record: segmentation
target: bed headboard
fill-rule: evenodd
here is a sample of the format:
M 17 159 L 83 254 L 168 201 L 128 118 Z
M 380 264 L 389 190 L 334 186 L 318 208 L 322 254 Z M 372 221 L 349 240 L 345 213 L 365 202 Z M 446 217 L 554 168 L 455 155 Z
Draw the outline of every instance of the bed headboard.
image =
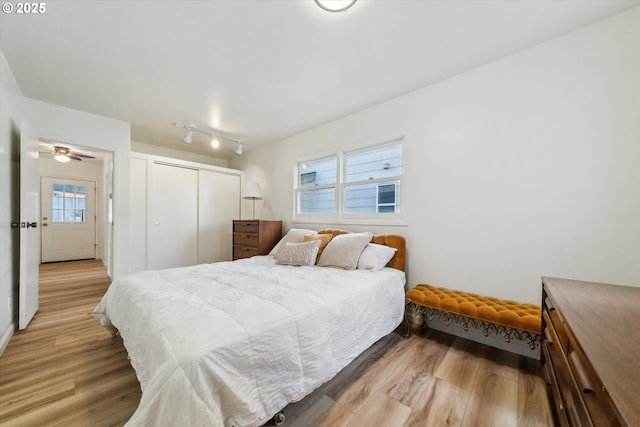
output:
M 396 249 L 396 252 L 392 259 L 387 264 L 387 266 L 393 268 L 403 271 L 405 271 L 406 249 L 406 242 L 403 236 L 392 234 L 384 234 L 382 235 L 374 235 L 371 242 L 378 244 L 385 245 Z M 324 229 L 316 231 L 320 234 L 331 234 L 334 236 L 341 234 L 351 233 L 349 231 L 338 229 Z

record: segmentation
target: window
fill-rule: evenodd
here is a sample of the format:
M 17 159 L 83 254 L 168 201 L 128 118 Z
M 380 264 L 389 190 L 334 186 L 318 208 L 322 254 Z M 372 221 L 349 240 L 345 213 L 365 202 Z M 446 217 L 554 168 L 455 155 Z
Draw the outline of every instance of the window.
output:
M 301 162 L 297 164 L 296 214 L 301 217 L 308 215 L 345 219 L 370 218 L 397 218 L 401 211 L 400 192 L 403 173 L 403 144 L 399 139 L 389 143 L 354 151 L 346 152 L 327 158 Z
M 54 183 L 52 186 L 52 222 L 86 222 L 86 190 L 84 186 L 67 185 Z
M 337 157 L 333 156 L 328 158 L 298 164 L 297 199 L 297 214 L 332 214 L 336 212 Z

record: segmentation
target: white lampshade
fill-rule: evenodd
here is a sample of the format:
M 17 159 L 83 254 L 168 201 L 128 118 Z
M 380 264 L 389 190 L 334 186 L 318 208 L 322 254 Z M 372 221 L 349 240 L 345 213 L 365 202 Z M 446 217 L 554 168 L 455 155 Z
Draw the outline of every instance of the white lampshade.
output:
M 255 182 L 251 182 L 247 184 L 243 197 L 245 199 L 249 199 L 254 200 L 263 198 L 259 184 Z

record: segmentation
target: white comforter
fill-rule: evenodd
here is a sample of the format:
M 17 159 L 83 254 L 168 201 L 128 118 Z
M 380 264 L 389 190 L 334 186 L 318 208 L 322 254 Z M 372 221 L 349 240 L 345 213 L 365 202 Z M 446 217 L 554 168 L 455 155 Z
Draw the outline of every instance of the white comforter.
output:
M 119 329 L 143 391 L 140 404 L 127 426 L 259 426 L 289 403 L 299 400 L 330 379 L 369 346 L 395 328 L 403 318 L 405 277 L 403 272 L 388 267 L 379 272 L 313 267 L 296 267 L 277 265 L 272 257 L 266 256 L 236 261 L 137 273 L 113 282 L 94 313 L 106 327 Z

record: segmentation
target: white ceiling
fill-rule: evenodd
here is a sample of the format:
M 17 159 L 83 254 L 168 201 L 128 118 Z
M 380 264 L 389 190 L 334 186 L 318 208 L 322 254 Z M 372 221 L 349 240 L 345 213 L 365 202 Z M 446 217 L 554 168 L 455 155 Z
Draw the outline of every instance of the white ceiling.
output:
M 207 137 L 195 134 L 192 145 L 182 143 L 183 131 L 172 126 L 174 121 L 220 130 L 248 143 L 246 150 L 281 139 L 478 66 L 639 5 L 640 1 L 522 0 L 359 0 L 347 13 L 325 13 L 310 0 L 126 1 L 48 1 L 43 15 L 0 14 L 0 45 L 25 96 L 48 102 L 130 122 L 133 140 L 216 156 L 233 156 L 234 144 L 228 143 L 215 152 L 209 147 Z

